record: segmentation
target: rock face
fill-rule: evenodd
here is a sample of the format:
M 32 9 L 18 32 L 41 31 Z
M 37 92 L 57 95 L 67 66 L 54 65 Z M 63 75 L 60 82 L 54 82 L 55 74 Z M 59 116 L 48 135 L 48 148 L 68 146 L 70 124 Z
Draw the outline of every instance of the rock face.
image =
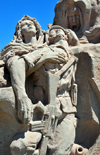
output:
M 100 2 L 96 0 L 60 0 L 55 7 L 55 15 L 53 24 L 49 24 L 49 28 L 46 33 L 42 30 L 40 25 L 35 18 L 32 18 L 26 15 L 16 24 L 16 31 L 14 36 L 14 40 L 4 47 L 0 55 L 0 155 L 75 155 L 96 155 L 100 154 L 100 149 L 99 145 L 100 141 L 100 97 L 100 26 Z

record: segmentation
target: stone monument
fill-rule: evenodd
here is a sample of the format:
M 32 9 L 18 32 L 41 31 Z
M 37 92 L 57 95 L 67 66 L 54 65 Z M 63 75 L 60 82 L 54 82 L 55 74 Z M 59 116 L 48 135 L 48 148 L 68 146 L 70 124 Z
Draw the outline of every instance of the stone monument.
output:
M 55 7 L 55 15 L 53 23 L 48 25 L 48 31 L 43 31 L 40 25 L 35 18 L 33 18 L 27 15 L 23 16 L 21 20 L 17 22 L 14 38 L 11 42 L 4 47 L 0 54 L 0 129 L 0 155 L 92 155 L 96 155 L 100 153 L 99 143 L 100 145 L 100 128 L 99 124 L 100 118 L 100 81 L 99 77 L 100 73 L 100 31 L 100 0 L 60 0 Z

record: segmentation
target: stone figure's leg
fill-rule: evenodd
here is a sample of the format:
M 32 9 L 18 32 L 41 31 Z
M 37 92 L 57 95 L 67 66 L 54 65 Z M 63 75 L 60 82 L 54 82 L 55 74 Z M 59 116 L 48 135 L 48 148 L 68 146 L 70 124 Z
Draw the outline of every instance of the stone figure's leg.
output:
M 9 58 L 6 64 L 7 64 L 8 69 L 10 73 L 12 86 L 14 90 L 15 94 L 17 98 L 18 108 L 17 106 L 18 110 L 18 117 L 24 124 L 28 124 L 31 118 L 33 109 L 31 101 L 28 97 L 25 91 L 25 84 L 26 76 L 27 64 L 26 64 L 24 59 L 19 57 L 20 56 L 16 56 Z
M 68 114 L 58 125 L 56 130 L 54 139 L 50 141 L 49 145 L 48 146 L 48 153 L 46 154 L 51 155 L 69 155 L 71 151 L 71 149 L 74 143 L 75 137 L 75 127 L 74 122 L 75 118 L 74 114 Z

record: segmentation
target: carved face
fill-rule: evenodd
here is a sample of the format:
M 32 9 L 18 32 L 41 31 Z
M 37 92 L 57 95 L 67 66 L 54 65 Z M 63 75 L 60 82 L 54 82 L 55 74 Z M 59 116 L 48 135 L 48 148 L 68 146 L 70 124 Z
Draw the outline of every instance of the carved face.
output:
M 68 10 L 67 14 L 68 26 L 68 28 L 76 32 L 80 29 L 81 25 L 81 22 L 80 17 L 81 19 L 80 13 L 80 9 L 77 7 L 72 7 Z
M 65 35 L 64 31 L 61 29 L 52 29 L 49 34 L 50 38 L 54 38 L 59 37 L 60 39 L 60 37 Z
M 21 31 L 23 36 L 27 36 L 36 35 L 36 28 L 33 22 L 29 20 L 24 20 L 26 21 L 22 21 L 21 24 Z
M 52 29 L 49 33 L 49 43 L 52 44 L 62 39 L 65 39 L 65 34 L 63 30 L 61 29 Z

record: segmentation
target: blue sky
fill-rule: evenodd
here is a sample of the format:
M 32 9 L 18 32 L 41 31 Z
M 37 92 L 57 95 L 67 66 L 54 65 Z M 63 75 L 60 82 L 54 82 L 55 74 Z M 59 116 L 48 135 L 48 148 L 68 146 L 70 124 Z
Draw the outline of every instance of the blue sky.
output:
M 32 17 L 37 19 L 37 20 L 40 24 L 43 30 L 48 30 L 47 25 L 51 23 L 52 25 L 53 21 L 54 15 L 54 10 L 56 3 L 60 0 L 2 0 L 0 3 L 0 50 L 13 39 L 13 35 L 15 31 L 15 28 L 17 23 L 24 15 L 28 15 Z

